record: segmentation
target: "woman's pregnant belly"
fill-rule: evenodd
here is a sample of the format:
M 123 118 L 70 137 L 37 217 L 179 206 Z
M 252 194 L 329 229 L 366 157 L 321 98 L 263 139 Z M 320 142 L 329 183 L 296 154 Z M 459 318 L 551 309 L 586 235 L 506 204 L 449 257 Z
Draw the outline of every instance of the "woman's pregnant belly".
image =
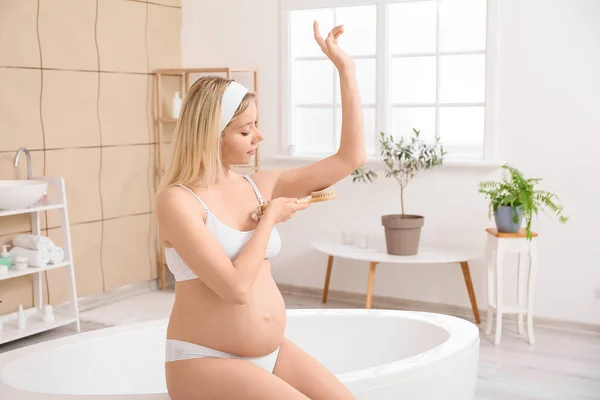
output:
M 176 283 L 175 300 L 166 337 L 199 344 L 206 347 L 245 357 L 254 357 L 267 354 L 275 350 L 280 344 L 283 338 L 286 319 L 285 303 L 278 288 L 271 275 L 269 262 L 265 260 L 246 304 L 240 305 L 225 302 L 198 279 Z

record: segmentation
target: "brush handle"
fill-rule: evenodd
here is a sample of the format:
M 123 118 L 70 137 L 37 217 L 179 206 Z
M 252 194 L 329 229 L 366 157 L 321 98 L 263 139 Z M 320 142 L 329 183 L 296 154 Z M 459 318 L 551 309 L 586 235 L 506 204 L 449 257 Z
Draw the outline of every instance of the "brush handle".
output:
M 297 205 L 298 204 L 311 203 L 315 201 L 315 199 L 310 196 L 309 196 L 296 200 Z M 263 212 L 264 211 L 267 209 L 268 205 L 269 204 L 264 204 L 260 206 Z
M 297 199 L 296 202 L 298 204 L 308 204 L 325 201 L 330 200 L 337 198 L 337 195 L 332 195 L 322 196 L 316 197 L 312 197 L 312 195 L 307 196 L 303 198 Z M 260 206 L 262 211 L 264 212 L 269 204 L 264 204 Z
M 297 200 L 296 203 L 299 204 L 309 204 L 313 202 L 314 200 L 314 198 L 310 196 L 308 196 Z

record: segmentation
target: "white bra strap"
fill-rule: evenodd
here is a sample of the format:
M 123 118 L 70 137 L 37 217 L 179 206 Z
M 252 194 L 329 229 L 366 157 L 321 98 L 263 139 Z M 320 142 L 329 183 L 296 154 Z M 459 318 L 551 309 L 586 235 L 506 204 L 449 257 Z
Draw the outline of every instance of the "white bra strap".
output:
M 209 209 L 202 199 L 193 191 L 189 188 L 181 184 L 177 184 L 177 186 L 179 186 L 189 191 L 203 206 L 208 213 Z
M 256 185 L 249 175 L 243 175 L 248 181 L 252 186 L 257 197 L 261 205 L 263 202 L 263 200 L 259 190 L 258 189 Z

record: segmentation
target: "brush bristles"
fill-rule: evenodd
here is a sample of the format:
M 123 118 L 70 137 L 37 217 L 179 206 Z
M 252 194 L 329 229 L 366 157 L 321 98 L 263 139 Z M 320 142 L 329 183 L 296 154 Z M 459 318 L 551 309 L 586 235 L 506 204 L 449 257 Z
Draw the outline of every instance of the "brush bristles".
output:
M 301 204 L 306 203 L 313 203 L 331 200 L 338 198 L 338 196 L 332 189 L 328 188 L 323 190 L 311 192 L 311 195 L 297 200 L 297 203 Z M 264 204 L 256 208 L 252 218 L 256 220 L 260 218 L 260 214 L 266 210 L 268 204 Z
M 312 192 L 311 195 L 305 198 L 298 201 L 300 203 L 312 203 L 330 200 L 336 199 L 338 196 L 332 189 L 328 188 L 323 190 L 317 191 Z
M 329 188 L 323 190 L 312 192 L 311 195 L 312 198 L 322 197 L 329 196 L 337 196 L 333 190 Z

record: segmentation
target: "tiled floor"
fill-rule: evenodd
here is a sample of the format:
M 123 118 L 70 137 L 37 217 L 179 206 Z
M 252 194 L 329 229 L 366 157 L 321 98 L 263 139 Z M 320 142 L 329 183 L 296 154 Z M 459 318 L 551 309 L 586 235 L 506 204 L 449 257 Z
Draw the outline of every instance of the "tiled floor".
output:
M 530 346 L 524 337 L 518 337 L 513 326 L 507 324 L 503 333 L 501 346 L 494 346 L 487 337 L 482 337 L 479 376 L 476 400 L 581 400 L 600 399 L 600 337 L 596 336 L 565 331 L 536 328 L 536 345 Z M 151 292 L 146 294 L 131 297 L 81 313 L 82 330 L 92 330 L 114 325 L 164 318 L 168 318 L 173 301 L 173 292 Z M 0 346 L 0 353 L 33 343 L 74 333 L 65 328 L 48 332 Z M 324 307 L 318 299 L 305 297 L 286 295 L 285 300 L 288 308 L 319 308 Z M 332 308 L 352 308 L 358 306 L 331 300 L 325 307 Z

